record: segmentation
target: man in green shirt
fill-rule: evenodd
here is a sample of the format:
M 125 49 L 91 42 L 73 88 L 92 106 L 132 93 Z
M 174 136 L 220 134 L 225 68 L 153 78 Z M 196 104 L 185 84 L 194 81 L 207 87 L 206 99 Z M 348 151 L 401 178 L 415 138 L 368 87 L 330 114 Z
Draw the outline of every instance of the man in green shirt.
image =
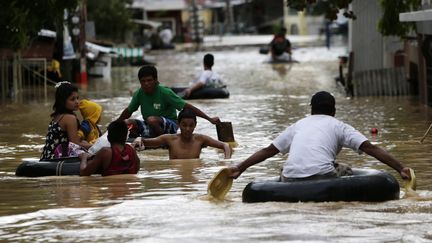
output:
M 138 90 L 134 92 L 132 99 L 128 107 L 123 111 L 118 119 L 123 120 L 127 119 L 141 106 L 141 112 L 144 122 L 134 120 L 134 122 L 138 122 L 144 131 L 141 131 L 141 135 L 153 137 L 168 133 L 172 134 L 177 132 L 177 126 L 176 122 L 177 118 L 176 110 L 181 110 L 184 108 L 189 108 L 198 116 L 203 118 L 214 124 L 220 123 L 219 117 L 210 117 L 196 107 L 186 102 L 175 94 L 171 89 L 159 84 L 157 76 L 157 69 L 153 66 L 147 65 L 140 68 L 138 76 L 141 86 Z

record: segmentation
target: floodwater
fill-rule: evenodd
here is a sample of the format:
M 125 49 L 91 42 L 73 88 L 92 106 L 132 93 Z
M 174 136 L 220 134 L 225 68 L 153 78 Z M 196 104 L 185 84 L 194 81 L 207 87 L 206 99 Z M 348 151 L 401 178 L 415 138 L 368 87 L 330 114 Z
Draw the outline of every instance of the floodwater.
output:
M 14 176 L 15 169 L 23 159 L 39 157 L 48 124 L 52 101 L 26 101 L 19 104 L 1 104 L 0 116 L 0 241 L 39 242 L 147 242 L 231 242 L 284 241 L 307 242 L 432 242 L 432 155 L 432 133 L 422 145 L 418 142 L 432 121 L 432 110 L 419 104 L 415 97 L 386 97 L 346 98 L 341 88 L 336 85 L 333 78 L 337 75 L 338 55 L 344 54 L 344 48 L 333 48 L 331 52 L 319 47 L 296 49 L 295 58 L 301 62 L 293 64 L 264 64 L 265 56 L 259 54 L 257 48 L 239 48 L 215 52 L 215 69 L 224 77 L 231 93 L 230 99 L 190 101 L 211 116 L 218 116 L 224 121 L 232 121 L 237 144 L 232 159 L 224 160 L 221 152 L 211 148 L 203 148 L 201 160 L 183 161 L 169 161 L 167 150 L 140 151 L 141 169 L 137 175 L 105 177 L 66 177 L 20 178 Z M 214 202 L 206 196 L 207 184 L 220 168 L 240 162 L 257 150 L 268 145 L 287 126 L 310 113 L 309 101 L 312 94 L 320 90 L 327 90 L 335 95 L 337 102 L 336 117 L 352 125 L 362 132 L 374 143 L 384 148 L 416 171 L 418 187 L 417 195 L 407 196 L 402 189 L 400 200 L 377 203 L 354 202 L 300 203 L 266 203 L 246 204 L 241 202 L 241 192 L 248 182 L 276 177 L 286 156 L 278 155 L 250 168 L 235 182 L 225 201 Z M 104 107 L 102 129 L 126 107 L 130 99 L 129 89 L 135 90 L 140 85 L 136 80 L 136 68 L 114 68 L 112 83 L 94 79 L 87 89 L 80 92 L 81 97 L 92 98 Z M 205 52 L 191 53 L 178 53 L 168 51 L 151 54 L 158 64 L 159 80 L 165 85 L 186 85 L 201 68 L 201 60 Z M 344 150 L 338 155 L 338 161 L 347 163 L 354 167 L 382 169 L 394 174 L 403 188 L 403 183 L 396 172 L 371 157 Z M 199 118 L 196 132 L 216 137 L 215 126 Z M 370 128 L 378 128 L 378 134 L 372 137 Z

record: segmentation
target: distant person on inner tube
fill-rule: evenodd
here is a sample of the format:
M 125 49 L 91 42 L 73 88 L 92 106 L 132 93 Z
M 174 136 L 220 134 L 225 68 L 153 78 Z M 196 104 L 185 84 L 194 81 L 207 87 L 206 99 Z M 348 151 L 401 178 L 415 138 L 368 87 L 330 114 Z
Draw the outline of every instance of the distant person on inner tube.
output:
M 286 38 L 286 34 L 287 30 L 285 27 L 282 27 L 279 32 L 275 34 L 273 40 L 269 43 L 269 47 L 271 54 L 272 61 L 290 61 L 291 59 L 292 51 L 291 46 L 291 42 Z
M 223 88 L 227 86 L 222 82 L 222 81 L 220 77 L 216 72 L 212 70 L 212 68 L 214 64 L 214 57 L 213 55 L 208 53 L 204 56 L 203 61 L 204 70 L 200 73 L 198 77 L 193 81 L 192 82 L 191 86 L 184 90 L 184 93 L 183 98 L 188 98 L 193 92 L 203 88 L 205 87 L 214 88 Z
M 320 91 L 313 95 L 311 101 L 311 115 L 298 121 L 291 125 L 277 137 L 269 146 L 258 151 L 242 162 L 235 166 L 231 167 L 231 178 L 237 178 L 249 167 L 272 157 L 280 152 L 284 154 L 289 153 L 288 158 L 284 164 L 280 177 L 283 182 L 289 181 L 332 178 L 352 174 L 352 170 L 346 165 L 335 163 L 336 156 L 340 151 L 344 147 L 350 148 L 359 153 L 364 152 L 396 170 L 404 180 L 411 179 L 409 168 L 402 164 L 386 151 L 370 143 L 367 138 L 351 126 L 335 118 L 335 98 L 329 93 L 325 91 Z

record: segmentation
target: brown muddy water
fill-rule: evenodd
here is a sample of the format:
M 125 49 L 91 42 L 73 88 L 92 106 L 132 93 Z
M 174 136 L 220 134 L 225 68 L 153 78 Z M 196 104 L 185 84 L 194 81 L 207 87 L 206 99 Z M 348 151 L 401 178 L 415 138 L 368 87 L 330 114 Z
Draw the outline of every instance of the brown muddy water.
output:
M 432 151 L 432 133 L 422 145 L 418 142 L 432 121 L 432 109 L 418 104 L 416 97 L 372 97 L 348 99 L 332 79 L 337 73 L 337 56 L 343 53 L 343 49 L 334 48 L 331 53 L 323 48 L 298 48 L 295 55 L 300 64 L 267 64 L 255 48 L 241 48 L 215 52 L 215 70 L 223 76 L 231 93 L 230 99 L 190 101 L 211 116 L 218 116 L 224 121 L 232 121 L 237 144 L 232 159 L 224 161 L 222 152 L 209 148 L 202 149 L 201 160 L 187 161 L 169 161 L 167 150 L 140 151 L 141 169 L 137 175 L 105 177 L 62 177 L 24 178 L 14 177 L 15 169 L 25 158 L 38 158 L 46 133 L 52 101 L 25 100 L 17 104 L 3 102 L 0 112 L 0 241 L 29 242 L 178 242 L 230 242 L 285 241 L 310 242 L 432 242 Z M 402 189 L 400 200 L 377 203 L 351 202 L 303 203 L 269 203 L 246 204 L 241 202 L 241 193 L 247 182 L 276 177 L 285 157 L 280 155 L 252 167 L 236 180 L 225 201 L 216 203 L 206 197 L 207 183 L 220 168 L 240 162 L 257 150 L 269 144 L 286 126 L 309 114 L 309 101 L 312 94 L 320 89 L 332 92 L 338 101 L 336 117 L 352 125 L 362 132 L 373 142 L 384 148 L 417 172 L 418 196 L 406 196 Z M 128 90 L 139 88 L 135 68 L 114 68 L 112 82 L 92 80 L 87 90 L 80 90 L 81 97 L 91 98 L 104 106 L 102 129 L 126 107 L 130 99 Z M 191 53 L 177 53 L 170 51 L 153 54 L 159 70 L 159 80 L 166 85 L 186 85 L 201 68 L 201 60 L 205 52 Z M 354 167 L 382 169 L 391 172 L 403 184 L 399 177 L 393 170 L 370 157 L 345 150 L 338 155 L 338 161 L 347 163 Z M 199 118 L 196 132 L 216 137 L 215 126 Z M 378 128 L 378 136 L 371 136 L 370 128 Z

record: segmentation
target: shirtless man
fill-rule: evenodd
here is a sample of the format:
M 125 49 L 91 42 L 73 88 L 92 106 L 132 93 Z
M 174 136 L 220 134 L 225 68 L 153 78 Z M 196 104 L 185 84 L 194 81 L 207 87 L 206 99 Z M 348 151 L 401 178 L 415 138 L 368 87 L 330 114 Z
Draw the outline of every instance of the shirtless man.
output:
M 225 159 L 231 158 L 231 149 L 227 143 L 218 141 L 208 136 L 200 134 L 194 134 L 193 132 L 197 124 L 196 115 L 191 109 L 186 108 L 181 111 L 178 116 L 178 122 L 180 129 L 180 134 L 166 134 L 153 138 L 146 139 L 139 136 L 134 142 L 134 146 L 142 150 L 146 146 L 150 147 L 167 146 L 169 151 L 169 159 L 195 159 L 200 157 L 201 149 L 206 146 L 218 148 L 224 150 Z

